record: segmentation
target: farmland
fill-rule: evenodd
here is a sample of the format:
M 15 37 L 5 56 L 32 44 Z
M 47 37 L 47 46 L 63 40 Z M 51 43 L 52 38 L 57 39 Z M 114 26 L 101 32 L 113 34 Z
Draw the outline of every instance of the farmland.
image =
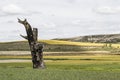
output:
M 120 56 L 116 55 L 94 55 L 88 56 L 86 55 L 82 56 L 84 55 L 80 56 L 45 56 L 44 58 L 46 66 L 46 69 L 41 70 L 37 69 L 32 69 L 32 63 L 30 62 L 14 62 L 10 63 L 9 61 L 6 63 L 0 63 L 0 78 L 3 80 L 38 80 L 58 80 L 87 80 L 119 80 L 120 78 L 119 76 L 120 72 Z M 22 59 L 23 60 L 29 60 L 32 58 L 29 56 L 0 56 L 0 59 L 3 60 L 8 60 L 13 59 L 13 60 L 17 58 L 18 60 Z
M 46 67 L 45 69 L 32 69 L 32 65 L 31 58 L 28 45 L 26 41 L 15 42 L 1 43 L 0 48 L 0 79 L 5 80 L 119 80 L 120 78 L 119 73 L 120 75 L 120 61 L 119 48 L 119 44 L 113 44 L 110 46 L 109 42 L 106 46 L 106 43 L 94 43 L 74 42 L 67 41 L 47 40 L 43 40 L 39 42 L 41 42 L 45 45 L 44 56 L 44 60 Z M 15 62 L 10 62 L 13 60 Z M 20 60 L 24 60 L 25 61 L 20 61 Z M 9 47 L 12 46 L 14 47 Z
M 52 40 L 39 40 L 40 43 L 44 45 L 44 51 L 47 52 L 69 52 L 73 51 L 71 52 L 75 51 L 74 52 L 78 51 L 76 52 L 87 51 L 108 51 L 115 52 L 119 52 L 120 44 L 118 43 L 114 44 L 116 43 L 98 43 L 82 42 L 74 42 L 68 41 Z M 29 47 L 27 41 L 17 41 L 15 42 L 4 42 L 0 43 L 0 51 L 29 51 Z

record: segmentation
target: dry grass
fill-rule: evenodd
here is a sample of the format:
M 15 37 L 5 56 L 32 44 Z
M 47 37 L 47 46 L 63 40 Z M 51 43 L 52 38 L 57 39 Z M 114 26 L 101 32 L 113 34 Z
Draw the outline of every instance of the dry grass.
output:
M 45 42 L 43 43 L 51 44 L 64 45 L 69 45 L 82 46 L 97 46 L 97 47 L 105 45 L 102 43 L 94 43 L 82 42 L 77 42 L 65 41 L 53 40 L 40 40 L 40 42 Z
M 83 46 L 83 47 L 85 46 L 88 47 L 86 46 L 91 47 L 102 47 L 106 45 L 106 43 L 97 43 L 83 42 L 74 42 L 68 41 L 54 40 L 40 40 L 40 42 L 43 42 L 49 44 L 63 45 L 70 45 L 79 46 Z M 120 44 L 116 44 L 112 43 L 111 47 L 118 48 L 120 47 Z M 109 43 L 108 44 L 109 46 Z

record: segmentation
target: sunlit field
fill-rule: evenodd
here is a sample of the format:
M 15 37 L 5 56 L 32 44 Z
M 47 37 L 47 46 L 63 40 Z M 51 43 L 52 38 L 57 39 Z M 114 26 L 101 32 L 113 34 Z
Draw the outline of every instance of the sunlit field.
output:
M 105 44 L 99 43 L 93 43 L 81 42 L 77 42 L 65 41 L 53 40 L 40 40 L 40 42 L 44 42 L 50 44 L 55 44 L 60 45 L 58 44 L 70 45 L 83 46 L 92 46 L 90 45 L 95 46 L 103 46 Z
M 1 47 L 0 56 L 0 79 L 5 80 L 120 80 L 120 75 L 119 77 L 120 71 L 120 65 L 119 44 L 100 43 L 96 43 L 76 42 L 65 41 L 51 40 L 40 40 L 44 45 L 45 43 L 45 48 L 46 48 L 44 52 L 44 60 L 46 67 L 45 69 L 33 69 L 32 67 L 32 63 L 30 53 L 28 50 L 29 50 L 28 45 L 27 43 L 23 41 L 19 42 L 1 43 L 0 49 Z M 11 62 L 11 60 L 14 60 L 14 62 Z M 50 51 L 52 52 L 47 52 L 47 50 Z M 25 60 L 21 62 L 20 61 L 20 60 Z M 7 55 L 5 54 L 2 53 L 7 53 Z M 12 46 L 14 47 L 9 47 Z M 84 48 L 85 50 L 82 49 Z M 66 50 L 67 48 L 67 52 Z M 22 51 L 23 49 L 23 53 Z M 9 56 L 8 54 L 9 52 Z
M 0 79 L 5 80 L 119 80 L 120 78 L 119 73 L 120 75 L 120 56 L 118 55 L 84 55 L 78 56 L 44 56 L 44 61 L 46 65 L 46 69 L 32 69 L 32 62 L 19 62 L 9 63 L 9 60 L 8 63 L 0 63 Z M 26 60 L 31 60 L 31 56 L 0 56 L 0 59 L 2 60 L 19 59 Z
M 55 44 L 59 45 L 60 44 L 65 45 L 69 45 L 82 46 L 94 46 L 98 47 L 105 46 L 107 44 L 105 43 L 97 43 L 83 42 L 75 42 L 67 41 L 53 40 L 40 40 L 40 42 L 44 42 L 48 44 Z M 117 48 L 120 47 L 120 44 L 112 44 L 112 48 L 113 47 Z

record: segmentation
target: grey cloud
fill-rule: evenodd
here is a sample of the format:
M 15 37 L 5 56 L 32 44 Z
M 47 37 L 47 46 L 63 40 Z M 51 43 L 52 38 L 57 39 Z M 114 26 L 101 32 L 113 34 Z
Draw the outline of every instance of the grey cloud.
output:
M 119 14 L 120 12 L 120 7 L 107 6 L 101 6 L 103 7 L 99 7 L 95 9 L 93 9 L 93 11 L 99 14 Z
M 41 23 L 41 27 L 42 26 L 45 28 L 52 29 L 50 28 L 55 28 L 56 26 L 56 24 L 51 22 L 47 23 Z
M 66 1 L 69 3 L 74 3 L 78 0 L 63 0 Z
M 18 6 L 13 4 L 9 4 L 9 5 L 4 6 L 1 8 L 1 12 L 5 14 L 13 15 L 24 14 L 25 12 L 23 8 L 22 10 L 22 8 Z
M 33 10 L 28 10 L 15 4 L 7 4 L 9 5 L 2 6 L 0 9 L 0 16 L 6 16 L 13 15 L 11 16 L 16 15 L 26 15 L 37 14 L 41 14 L 41 12 Z
M 0 23 L 8 24 L 10 24 L 17 23 L 15 21 L 11 20 L 8 20 Z

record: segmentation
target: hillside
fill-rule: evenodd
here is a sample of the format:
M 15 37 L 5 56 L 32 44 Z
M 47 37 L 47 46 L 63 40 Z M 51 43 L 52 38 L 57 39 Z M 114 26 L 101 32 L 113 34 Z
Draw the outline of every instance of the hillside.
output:
M 77 46 L 78 43 L 77 42 L 75 43 L 73 42 L 71 43 L 67 41 L 63 41 L 53 40 L 41 40 L 38 42 L 44 45 L 44 51 L 56 51 L 54 52 L 59 51 L 82 51 L 83 47 L 82 49 L 81 46 Z M 29 51 L 29 46 L 27 41 L 17 41 L 15 42 L 3 42 L 5 43 L 1 42 L 0 45 L 0 51 Z
M 44 45 L 44 51 L 51 52 L 64 52 L 79 51 L 117 51 L 118 53 L 120 46 L 120 44 L 115 44 L 111 43 L 113 44 L 107 43 L 99 43 L 83 42 L 75 42 L 69 41 L 53 40 L 39 40 L 39 44 L 40 43 Z M 27 41 L 17 41 L 15 42 L 3 42 L 5 43 L 1 42 L 0 45 L 0 51 L 29 51 L 29 46 Z
M 92 35 L 82 36 L 70 38 L 60 38 L 62 39 L 58 38 L 54 40 L 64 40 L 69 41 L 82 42 L 89 42 L 102 43 L 119 43 L 120 41 L 120 34 L 104 34 L 106 35 L 102 34 L 104 35 Z

